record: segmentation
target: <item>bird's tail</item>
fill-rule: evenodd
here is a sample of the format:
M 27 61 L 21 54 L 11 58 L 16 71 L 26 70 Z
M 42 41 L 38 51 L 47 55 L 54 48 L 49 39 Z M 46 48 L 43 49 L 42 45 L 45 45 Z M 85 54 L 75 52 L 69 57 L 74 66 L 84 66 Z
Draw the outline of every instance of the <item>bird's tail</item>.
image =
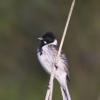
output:
M 64 100 L 71 100 L 71 99 L 68 89 L 67 84 L 64 85 L 66 86 L 61 86 L 60 89 L 61 87 L 61 91 L 63 99 Z
M 62 94 L 63 100 L 71 100 L 71 99 L 68 88 L 67 84 L 66 73 L 63 73 L 59 74 L 58 72 L 58 77 L 55 78 L 58 80 L 58 81 L 60 85 L 61 92 Z

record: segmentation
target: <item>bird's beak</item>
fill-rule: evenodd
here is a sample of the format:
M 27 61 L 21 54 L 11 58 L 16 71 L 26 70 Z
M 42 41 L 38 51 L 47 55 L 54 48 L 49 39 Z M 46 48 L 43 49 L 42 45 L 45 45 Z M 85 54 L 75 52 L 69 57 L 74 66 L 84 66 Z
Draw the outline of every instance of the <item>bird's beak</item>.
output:
M 41 37 L 39 37 L 38 40 L 43 40 L 43 38 Z

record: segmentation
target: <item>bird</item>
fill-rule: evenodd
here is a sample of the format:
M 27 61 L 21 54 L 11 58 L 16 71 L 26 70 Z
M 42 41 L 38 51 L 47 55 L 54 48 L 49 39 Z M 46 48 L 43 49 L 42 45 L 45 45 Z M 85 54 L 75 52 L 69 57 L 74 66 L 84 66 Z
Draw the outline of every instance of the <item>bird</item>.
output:
M 40 37 L 38 38 L 40 42 L 39 47 L 37 49 L 37 57 L 41 65 L 45 71 L 49 74 L 51 74 L 54 67 L 55 71 L 54 72 L 54 77 L 58 82 L 60 86 L 61 91 L 63 99 L 64 100 L 71 100 L 71 99 L 68 88 L 67 83 L 69 79 L 69 72 L 68 61 L 64 53 L 62 51 L 61 54 L 58 56 L 57 56 L 59 48 L 58 49 L 58 45 L 59 47 L 57 39 L 53 32 L 45 32 L 45 34 L 44 34 Z

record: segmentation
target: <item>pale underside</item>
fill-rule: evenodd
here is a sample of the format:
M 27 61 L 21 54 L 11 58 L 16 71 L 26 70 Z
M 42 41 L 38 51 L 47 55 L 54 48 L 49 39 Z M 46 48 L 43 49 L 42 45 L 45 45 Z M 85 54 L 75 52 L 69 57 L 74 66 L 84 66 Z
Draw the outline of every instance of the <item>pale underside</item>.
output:
M 38 54 L 37 52 L 38 58 L 41 64 L 46 71 L 46 73 L 47 71 L 50 75 L 54 67 L 56 68 L 55 77 L 57 78 L 60 74 L 63 78 L 64 75 L 64 77 L 69 74 L 68 71 L 68 65 L 67 60 L 64 54 L 60 53 L 62 54 L 58 57 L 57 56 L 58 50 L 56 45 L 54 45 L 48 44 L 50 45 L 46 45 L 42 47 L 42 53 L 41 55 L 38 51 Z

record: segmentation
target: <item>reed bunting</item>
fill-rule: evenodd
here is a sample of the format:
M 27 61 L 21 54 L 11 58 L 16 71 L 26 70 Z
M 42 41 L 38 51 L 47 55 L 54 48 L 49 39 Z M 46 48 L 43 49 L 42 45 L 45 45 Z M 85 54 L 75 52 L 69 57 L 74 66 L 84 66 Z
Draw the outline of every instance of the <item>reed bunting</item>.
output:
M 65 56 L 66 55 L 62 53 L 58 56 L 57 57 L 58 51 L 58 44 L 57 40 L 55 36 L 52 32 L 46 32 L 43 36 L 38 38 L 40 41 L 40 45 L 38 49 L 37 48 L 37 53 L 38 59 L 41 65 L 45 70 L 47 73 L 51 74 L 51 73 L 53 69 L 54 68 L 55 68 L 54 75 L 55 79 L 57 79 L 57 80 L 60 85 L 61 91 L 63 98 L 63 100 L 71 100 L 71 98 L 68 90 L 67 81 L 69 77 L 68 66 L 68 62 Z

